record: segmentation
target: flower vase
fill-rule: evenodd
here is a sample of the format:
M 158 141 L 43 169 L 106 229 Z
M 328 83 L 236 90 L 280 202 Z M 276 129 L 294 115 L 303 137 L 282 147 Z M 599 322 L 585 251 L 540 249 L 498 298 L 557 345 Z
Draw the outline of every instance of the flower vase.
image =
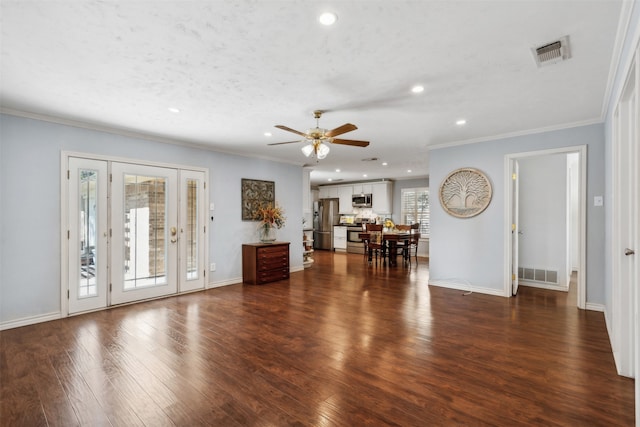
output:
M 259 240 L 263 243 L 273 243 L 276 239 L 276 228 L 271 226 L 268 224 L 263 224 L 259 229 Z

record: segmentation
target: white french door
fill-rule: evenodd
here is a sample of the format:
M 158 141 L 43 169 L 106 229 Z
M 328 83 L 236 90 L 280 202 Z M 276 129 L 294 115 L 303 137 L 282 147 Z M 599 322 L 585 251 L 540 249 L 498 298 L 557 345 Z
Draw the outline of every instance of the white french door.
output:
M 205 288 L 206 275 L 206 175 L 203 171 L 68 156 L 67 212 L 69 228 L 67 290 L 62 289 L 69 297 L 68 310 L 70 314 L 103 308 L 109 306 Z
M 206 265 L 205 257 L 206 231 L 206 220 L 207 216 L 206 205 L 206 194 L 205 173 L 198 171 L 180 170 L 180 225 L 179 236 L 180 240 L 179 287 L 180 292 L 190 291 L 204 288 Z
M 107 306 L 108 291 L 107 282 L 108 251 L 107 184 L 107 161 L 70 157 L 68 164 L 68 239 L 69 245 L 67 262 L 69 279 L 68 284 L 69 312 L 73 313 L 99 309 Z
M 111 214 L 112 221 L 111 304 L 118 304 L 177 293 L 178 241 L 178 197 L 177 170 L 167 168 L 124 163 L 112 163 L 112 191 Z

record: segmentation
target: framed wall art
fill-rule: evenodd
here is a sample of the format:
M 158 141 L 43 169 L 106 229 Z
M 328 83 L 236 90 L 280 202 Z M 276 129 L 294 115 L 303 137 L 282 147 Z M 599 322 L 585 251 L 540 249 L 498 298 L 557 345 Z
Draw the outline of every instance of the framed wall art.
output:
M 440 202 L 447 213 L 455 217 L 462 218 L 469 218 L 477 215 L 486 209 L 490 202 L 492 197 L 492 188 L 489 180 L 484 173 L 476 169 L 470 168 L 460 168 L 452 172 L 445 178 L 440 186 L 439 193 Z
M 242 219 L 244 221 L 254 221 L 254 218 L 256 210 L 261 207 L 270 204 L 275 207 L 275 182 L 271 181 L 267 181 L 246 179 L 241 179 Z

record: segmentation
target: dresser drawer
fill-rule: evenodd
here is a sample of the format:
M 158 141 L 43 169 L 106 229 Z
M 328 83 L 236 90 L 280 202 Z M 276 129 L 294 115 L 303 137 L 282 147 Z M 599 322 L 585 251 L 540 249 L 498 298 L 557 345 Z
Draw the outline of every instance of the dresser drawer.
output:
M 286 258 L 288 259 L 289 253 L 288 248 L 285 248 L 285 250 L 271 251 L 258 250 L 257 256 L 259 260 L 266 260 Z
M 264 283 L 282 280 L 289 278 L 289 272 L 288 268 L 284 269 L 280 269 L 263 271 L 258 272 L 258 283 Z
M 288 255 L 289 251 L 289 246 L 287 245 L 283 246 L 283 245 L 274 246 L 270 245 L 269 246 L 265 246 L 257 248 L 258 256 L 263 256 L 265 257 L 283 255 Z
M 277 257 L 269 257 L 261 258 L 257 265 L 257 269 L 260 271 L 270 270 L 277 269 L 281 269 L 289 266 L 288 256 L 279 256 Z

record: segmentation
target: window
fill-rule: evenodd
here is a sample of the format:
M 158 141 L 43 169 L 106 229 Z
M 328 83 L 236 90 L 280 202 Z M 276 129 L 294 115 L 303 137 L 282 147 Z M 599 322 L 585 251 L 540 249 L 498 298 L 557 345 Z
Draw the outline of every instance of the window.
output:
M 405 188 L 401 189 L 401 222 L 407 224 L 420 223 L 420 229 L 421 237 L 429 237 L 430 231 L 430 219 L 429 196 L 429 191 L 428 187 L 422 187 L 418 188 Z

